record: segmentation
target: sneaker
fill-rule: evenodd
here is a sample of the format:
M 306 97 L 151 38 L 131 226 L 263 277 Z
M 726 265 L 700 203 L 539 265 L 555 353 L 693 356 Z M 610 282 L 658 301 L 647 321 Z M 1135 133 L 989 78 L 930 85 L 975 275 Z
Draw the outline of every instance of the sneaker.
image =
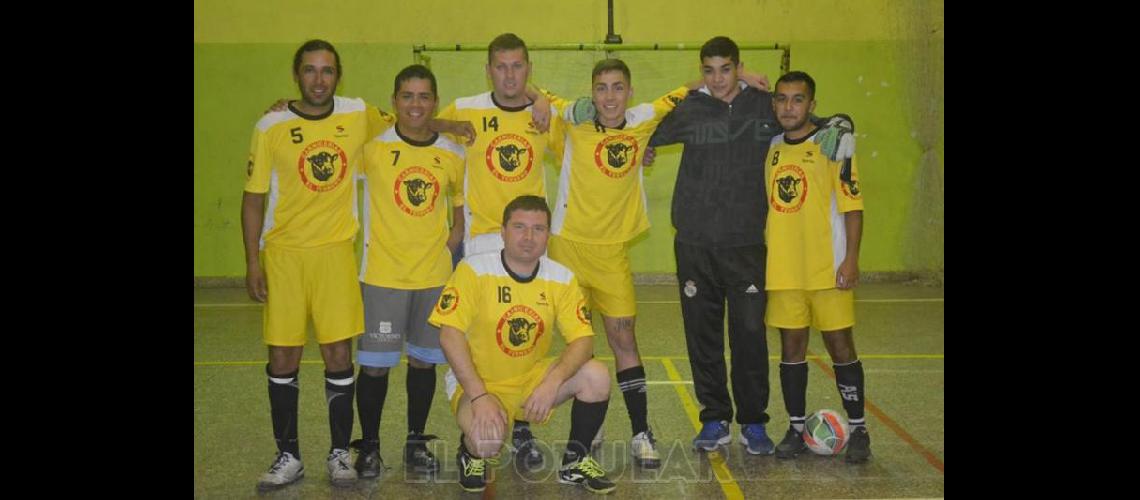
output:
M 601 494 L 606 494 L 616 489 L 616 484 L 606 478 L 605 472 L 601 467 L 591 456 L 588 455 L 563 466 L 559 472 L 559 482 L 566 484 L 580 484 L 592 493 Z
M 304 474 L 304 467 L 301 461 L 288 452 L 279 452 L 274 462 L 266 473 L 262 475 L 258 483 L 258 489 L 262 491 L 270 490 L 282 487 L 292 483 L 302 478 Z
M 652 433 L 652 429 L 648 429 L 632 437 L 630 444 L 630 450 L 636 465 L 646 469 L 657 469 L 660 465 L 660 458 L 655 445 L 656 441 Z
M 785 459 L 794 458 L 799 454 L 803 452 L 807 449 L 806 444 L 804 441 L 802 432 L 796 431 L 793 427 L 789 426 L 785 436 L 776 447 L 775 453 L 778 458 Z
M 426 443 L 431 440 L 439 438 L 435 435 L 409 434 L 404 449 L 404 457 L 405 467 L 415 470 L 417 472 L 430 474 L 439 471 L 440 467 L 439 461 L 436 458 L 427 448 Z
M 725 445 L 731 443 L 731 438 L 728 421 L 712 421 L 704 422 L 701 430 L 697 437 L 693 440 L 694 447 L 699 450 L 709 451 L 713 451 L 720 445 Z
M 461 443 L 457 457 L 457 461 L 459 472 L 459 483 L 462 489 L 469 492 L 480 492 L 484 490 L 486 486 L 486 479 L 487 461 L 470 455 L 466 452 L 466 448 Z
M 379 453 L 379 442 L 369 440 L 359 439 L 353 441 L 349 446 L 357 451 L 357 456 L 354 464 L 354 468 L 357 472 L 359 478 L 368 479 L 379 477 L 384 466 L 382 458 Z
M 528 426 L 516 426 L 512 433 L 512 446 L 515 451 L 516 461 L 526 466 L 528 470 L 534 471 L 542 468 L 544 461 L 544 457 L 542 452 L 537 445 L 536 439 Z
M 745 444 L 748 453 L 754 455 L 770 455 L 774 453 L 775 445 L 766 432 L 765 425 L 756 423 L 758 424 L 743 424 L 741 430 L 740 443 Z
M 327 465 L 331 482 L 334 487 L 345 487 L 354 485 L 358 477 L 357 471 L 349 465 L 350 457 L 348 450 L 344 449 L 333 449 L 327 459 Z
M 861 463 L 866 461 L 871 455 L 869 433 L 865 426 L 859 426 L 854 428 L 848 443 L 845 459 L 847 463 Z

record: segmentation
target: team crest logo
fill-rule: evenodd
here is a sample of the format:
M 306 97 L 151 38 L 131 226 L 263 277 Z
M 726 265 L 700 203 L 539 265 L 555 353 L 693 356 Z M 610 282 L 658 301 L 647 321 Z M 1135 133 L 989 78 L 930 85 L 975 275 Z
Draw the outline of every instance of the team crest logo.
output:
M 396 203 L 405 213 L 415 216 L 422 216 L 433 211 L 440 191 L 440 184 L 436 177 L 428 170 L 418 166 L 414 166 L 404 170 L 396 180 L 394 187 L 394 195 Z
M 608 136 L 598 144 L 595 150 L 594 159 L 596 165 L 602 173 L 612 178 L 621 178 L 628 174 L 637 163 L 637 156 L 639 149 L 638 143 L 634 137 L 626 135 Z
M 576 313 L 577 317 L 583 324 L 590 325 L 592 318 L 592 314 L 588 307 L 585 299 L 581 299 L 576 308 Z
M 250 155 L 247 166 L 247 177 L 252 176 L 252 172 L 254 167 L 254 159 L 253 155 Z
M 773 185 L 769 186 L 769 197 L 770 205 L 774 210 L 785 213 L 794 213 L 801 209 L 808 194 L 808 180 L 803 170 L 798 165 L 783 165 L 777 169 L 773 177 Z
M 497 137 L 488 145 L 485 156 L 486 164 L 493 175 L 500 180 L 508 182 L 518 181 L 526 177 L 532 169 L 534 160 L 531 144 L 524 137 L 514 134 L 505 134 Z
M 684 285 L 683 291 L 686 296 L 690 298 L 694 297 L 697 292 L 697 288 L 694 281 L 690 280 L 687 280 Z
M 447 315 L 455 311 L 459 303 L 459 295 L 457 290 L 453 287 L 449 287 L 444 289 L 437 304 L 437 312 L 442 315 Z
M 528 306 L 520 304 L 512 307 L 500 318 L 496 331 L 496 340 L 501 350 L 509 356 L 514 357 L 524 356 L 533 351 L 538 341 L 544 333 L 545 327 L 541 316 Z
M 320 140 L 311 144 L 303 150 L 298 160 L 298 170 L 303 184 L 312 191 L 319 192 L 329 191 L 339 186 L 346 176 L 348 169 L 347 155 L 334 141 Z
M 858 185 L 858 180 L 853 178 L 850 158 L 844 161 L 840 170 L 841 190 L 846 197 L 853 199 L 861 199 L 861 191 Z

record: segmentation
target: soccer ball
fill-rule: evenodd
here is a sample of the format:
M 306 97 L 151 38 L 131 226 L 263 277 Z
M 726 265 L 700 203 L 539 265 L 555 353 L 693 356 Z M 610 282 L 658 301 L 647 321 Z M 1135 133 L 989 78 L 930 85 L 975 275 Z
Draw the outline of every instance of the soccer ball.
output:
M 814 413 L 806 420 L 803 438 L 808 448 L 816 454 L 825 455 L 837 455 L 845 446 L 850 436 L 848 425 L 843 417 L 835 411 L 827 409 L 821 409 Z

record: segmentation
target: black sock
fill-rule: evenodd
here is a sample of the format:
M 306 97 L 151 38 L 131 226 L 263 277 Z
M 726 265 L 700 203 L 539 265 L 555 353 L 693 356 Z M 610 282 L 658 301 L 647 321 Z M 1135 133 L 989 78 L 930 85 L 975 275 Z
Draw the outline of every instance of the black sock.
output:
M 562 464 L 566 465 L 587 455 L 594 437 L 603 424 L 610 400 L 589 403 L 580 401 L 576 397 L 572 403 L 571 416 L 571 425 L 566 454 L 564 454 Z
M 409 364 L 406 381 L 408 422 L 408 432 L 416 434 L 423 434 L 434 395 L 436 380 L 436 373 L 435 366 L 428 368 L 416 368 Z
M 860 359 L 850 363 L 842 365 L 833 365 L 836 375 L 836 385 L 838 389 L 851 426 L 856 427 L 864 425 L 864 372 Z
M 807 361 L 797 363 L 780 362 L 780 377 L 782 392 L 786 410 L 792 427 L 799 432 L 803 433 L 806 409 L 806 394 L 808 378 L 808 368 Z
M 353 422 L 353 404 L 355 388 L 353 378 L 353 370 L 350 364 L 349 369 L 339 372 L 333 372 L 325 371 L 326 385 L 326 396 L 328 408 L 331 442 L 331 449 L 347 449 L 351 437 Z
M 300 459 L 297 425 L 298 416 L 299 374 L 299 369 L 289 374 L 276 376 L 271 373 L 267 362 L 266 371 L 269 378 L 268 385 L 273 431 L 278 451 L 291 453 L 295 458 Z
M 636 366 L 617 372 L 616 377 L 625 402 L 631 423 L 632 434 L 636 435 L 648 429 L 647 418 L 647 397 L 645 379 L 645 372 L 643 366 Z
M 356 402 L 363 440 L 378 443 L 380 423 L 388 389 L 388 375 L 389 371 L 385 371 L 384 375 L 376 377 L 367 374 L 364 366 L 361 366 L 356 384 Z

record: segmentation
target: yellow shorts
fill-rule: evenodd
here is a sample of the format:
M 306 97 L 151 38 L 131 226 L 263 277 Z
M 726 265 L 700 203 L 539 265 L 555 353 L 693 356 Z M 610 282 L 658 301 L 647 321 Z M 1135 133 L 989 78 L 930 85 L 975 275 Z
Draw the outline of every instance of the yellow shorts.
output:
M 276 346 L 303 346 L 306 342 L 307 319 L 311 312 L 318 343 L 325 344 L 351 338 L 361 334 L 364 329 L 362 297 L 357 275 L 356 258 L 352 240 L 306 249 L 285 249 L 266 246 L 263 257 L 268 289 L 268 297 L 263 316 L 263 337 L 266 344 Z
M 549 238 L 548 253 L 550 258 L 566 266 L 574 273 L 591 308 L 608 317 L 632 317 L 636 315 L 636 301 L 626 243 L 600 245 L 576 242 L 553 235 Z
M 524 374 L 502 381 L 488 383 L 484 384 L 487 390 L 492 396 L 497 398 L 507 413 L 508 427 L 518 414 L 520 420 L 525 420 L 521 416 L 525 414 L 522 405 L 537 386 L 541 383 L 550 367 L 557 358 L 548 357 L 541 360 Z M 445 388 L 449 397 L 451 410 L 453 415 L 457 412 L 458 404 L 464 392 L 450 368 L 445 376 Z M 546 422 L 536 422 L 542 425 Z
M 821 290 L 768 290 L 766 322 L 769 327 L 777 328 L 796 329 L 812 326 L 820 331 L 835 331 L 854 326 L 855 322 L 854 309 L 854 290 L 843 290 L 833 288 Z

